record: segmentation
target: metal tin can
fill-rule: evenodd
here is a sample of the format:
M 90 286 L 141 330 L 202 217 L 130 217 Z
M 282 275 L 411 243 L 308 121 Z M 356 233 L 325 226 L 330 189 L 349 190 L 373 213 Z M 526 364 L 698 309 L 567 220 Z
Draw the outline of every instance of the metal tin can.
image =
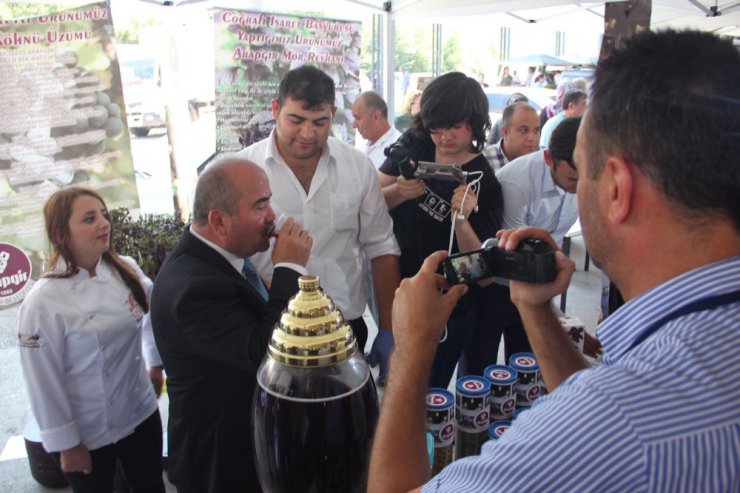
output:
M 433 436 L 434 446 L 432 473 L 434 475 L 441 471 L 444 467 L 453 461 L 455 434 L 455 403 L 453 394 L 445 389 L 439 388 L 429 388 L 426 394 L 426 430 Z
M 508 420 L 499 420 L 492 422 L 488 429 L 488 435 L 490 440 L 496 440 L 502 436 L 511 426 L 512 422 Z
M 502 365 L 492 365 L 485 368 L 483 376 L 491 384 L 490 399 L 490 422 L 510 419 L 516 408 L 516 392 L 515 387 L 518 380 L 518 373 L 508 366 Z
M 456 406 L 457 429 L 455 445 L 455 459 L 478 454 L 483 443 L 488 439 L 487 430 L 489 423 L 489 407 L 490 383 L 480 376 L 467 376 L 458 380 L 456 384 L 456 394 L 455 398 Z
M 524 352 L 511 355 L 509 362 L 509 366 L 518 372 L 518 381 L 516 385 L 517 403 L 517 407 L 530 407 L 536 399 L 540 396 L 542 380 L 540 371 L 537 363 L 534 354 Z

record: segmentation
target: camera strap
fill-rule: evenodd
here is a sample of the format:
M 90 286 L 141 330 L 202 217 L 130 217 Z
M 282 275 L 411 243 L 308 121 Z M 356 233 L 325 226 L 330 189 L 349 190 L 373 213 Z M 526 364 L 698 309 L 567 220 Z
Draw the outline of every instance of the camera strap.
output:
M 641 333 L 637 337 L 628 348 L 627 352 L 632 350 L 667 323 L 675 319 L 692 313 L 704 311 L 740 301 L 740 290 L 729 292 L 697 300 L 689 304 L 670 312 L 652 324 Z

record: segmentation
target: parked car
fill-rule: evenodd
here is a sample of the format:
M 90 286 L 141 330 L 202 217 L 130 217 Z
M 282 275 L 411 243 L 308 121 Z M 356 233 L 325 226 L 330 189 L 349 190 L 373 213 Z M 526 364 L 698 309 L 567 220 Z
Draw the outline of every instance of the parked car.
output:
M 537 88 L 516 86 L 505 86 L 500 87 L 493 87 L 484 91 L 487 97 L 489 105 L 489 113 L 493 122 L 499 119 L 510 97 L 515 93 L 520 93 L 526 96 L 529 100 L 529 104 L 535 108 L 538 112 L 543 108 L 555 101 L 556 91 L 552 89 Z

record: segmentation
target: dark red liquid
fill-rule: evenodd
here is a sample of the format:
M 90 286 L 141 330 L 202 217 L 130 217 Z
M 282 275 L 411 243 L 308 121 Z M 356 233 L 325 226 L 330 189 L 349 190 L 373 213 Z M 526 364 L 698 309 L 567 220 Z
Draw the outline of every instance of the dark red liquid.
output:
M 261 486 L 265 492 L 360 492 L 365 490 L 367 469 L 371 443 L 378 417 L 377 393 L 372 377 L 362 388 L 347 396 L 334 400 L 314 402 L 298 402 L 276 397 L 258 387 L 255 396 L 253 419 L 255 450 L 255 461 Z M 332 395 L 343 395 L 348 389 L 336 388 Z

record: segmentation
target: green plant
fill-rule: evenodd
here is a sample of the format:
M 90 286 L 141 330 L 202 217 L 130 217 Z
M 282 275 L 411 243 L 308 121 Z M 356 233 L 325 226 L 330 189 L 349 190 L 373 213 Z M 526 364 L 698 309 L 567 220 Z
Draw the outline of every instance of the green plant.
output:
M 167 255 L 178 243 L 185 224 L 179 217 L 172 215 L 143 215 L 137 219 L 132 218 L 130 212 L 126 207 L 111 210 L 111 220 L 114 232 L 112 243 L 115 250 L 120 254 L 130 256 L 138 262 L 144 272 L 154 281 Z

